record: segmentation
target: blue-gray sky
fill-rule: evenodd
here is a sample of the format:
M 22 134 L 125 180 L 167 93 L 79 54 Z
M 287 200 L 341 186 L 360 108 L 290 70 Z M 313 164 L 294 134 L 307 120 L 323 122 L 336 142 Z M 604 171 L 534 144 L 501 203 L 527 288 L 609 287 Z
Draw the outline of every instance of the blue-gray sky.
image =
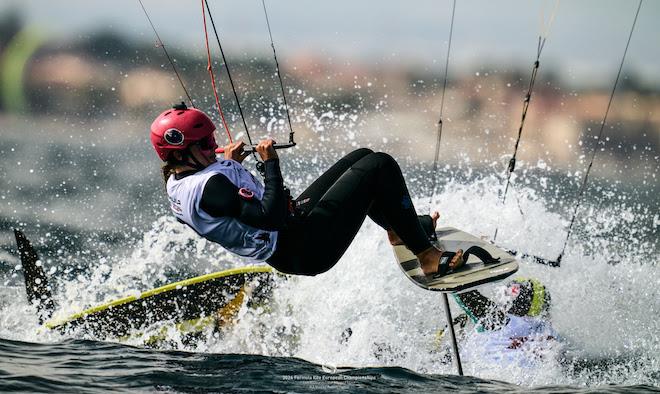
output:
M 303 51 L 320 56 L 380 63 L 393 62 L 414 64 L 443 70 L 452 0 L 382 1 L 352 0 L 313 1 L 305 0 L 268 0 L 267 4 L 277 48 L 283 58 Z M 563 80 L 590 83 L 614 78 L 638 1 L 626 0 L 564 0 L 559 5 L 542 58 L 544 66 L 553 68 Z M 450 72 L 492 63 L 505 67 L 521 64 L 525 68 L 531 66 L 541 25 L 541 15 L 548 19 L 556 1 L 502 0 L 458 0 Z M 153 34 L 136 0 L 93 1 L 83 0 L 40 1 L 34 0 L 2 0 L 0 14 L 12 8 L 20 10 L 28 23 L 53 36 L 72 37 L 86 34 L 97 29 L 114 29 L 129 37 L 154 41 Z M 257 0 L 210 0 L 211 6 L 227 51 L 268 53 L 270 49 L 261 2 Z M 143 0 L 166 44 L 202 51 L 202 32 L 200 2 L 195 0 Z M 626 62 L 627 68 L 640 74 L 648 84 L 660 85 L 660 1 L 645 0 Z

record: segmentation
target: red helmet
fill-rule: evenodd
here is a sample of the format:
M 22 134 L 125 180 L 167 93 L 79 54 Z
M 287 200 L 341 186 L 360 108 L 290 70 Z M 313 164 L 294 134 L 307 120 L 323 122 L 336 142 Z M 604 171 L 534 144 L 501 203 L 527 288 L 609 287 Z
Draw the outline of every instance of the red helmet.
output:
M 161 160 L 166 161 L 174 150 L 183 150 L 195 142 L 203 142 L 205 149 L 215 149 L 217 145 L 213 134 L 215 130 L 215 126 L 209 117 L 203 112 L 194 108 L 188 108 L 183 102 L 162 113 L 155 119 L 151 126 L 150 138 L 153 146 Z

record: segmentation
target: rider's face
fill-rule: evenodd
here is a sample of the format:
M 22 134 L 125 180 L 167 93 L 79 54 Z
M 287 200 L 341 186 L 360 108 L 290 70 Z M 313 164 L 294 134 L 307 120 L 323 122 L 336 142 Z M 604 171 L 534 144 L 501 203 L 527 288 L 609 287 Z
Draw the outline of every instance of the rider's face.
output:
M 499 286 L 497 290 L 494 295 L 494 301 L 501 305 L 510 306 L 513 302 L 518 296 L 520 292 L 521 285 L 517 283 L 511 283 L 506 286 Z
M 209 165 L 217 161 L 216 158 L 215 149 L 217 148 L 217 144 L 213 135 L 211 135 L 205 139 L 198 141 L 195 143 L 190 145 L 190 151 L 201 163 L 205 165 Z

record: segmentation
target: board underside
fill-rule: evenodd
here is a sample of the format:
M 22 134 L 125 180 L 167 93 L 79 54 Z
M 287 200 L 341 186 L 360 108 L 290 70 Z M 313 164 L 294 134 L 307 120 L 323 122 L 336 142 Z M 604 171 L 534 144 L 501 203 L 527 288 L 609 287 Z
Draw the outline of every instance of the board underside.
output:
M 518 263 L 514 256 L 499 248 L 473 235 L 451 227 L 446 227 L 436 230 L 437 241 L 436 246 L 445 251 L 467 250 L 471 246 L 478 246 L 486 250 L 495 258 L 500 258 L 500 263 L 484 265 L 476 256 L 471 256 L 463 267 L 446 275 L 432 279 L 425 283 L 421 283 L 413 278 L 409 273 L 413 271 L 421 272 L 419 262 L 416 257 L 408 248 L 403 245 L 394 246 L 394 252 L 399 265 L 409 279 L 419 286 L 427 290 L 451 293 L 463 291 L 481 285 L 502 280 L 518 271 Z
M 159 322 L 171 322 L 179 325 L 192 324 L 222 318 L 224 314 L 235 312 L 229 309 L 238 309 L 237 300 L 242 302 L 247 290 L 251 302 L 258 302 L 266 297 L 272 285 L 275 270 L 266 266 L 248 266 L 209 274 L 170 284 L 145 292 L 136 297 L 134 296 L 127 297 L 94 307 L 60 320 L 54 320 L 46 323 L 46 327 L 62 331 L 73 329 L 81 329 L 98 337 L 111 337 L 120 338 Z

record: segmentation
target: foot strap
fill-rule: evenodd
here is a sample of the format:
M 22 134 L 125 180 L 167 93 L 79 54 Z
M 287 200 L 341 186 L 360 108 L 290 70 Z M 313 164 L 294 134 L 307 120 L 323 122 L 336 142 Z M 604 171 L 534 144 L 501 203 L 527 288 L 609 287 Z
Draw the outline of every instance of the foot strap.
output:
M 472 255 L 478 258 L 486 265 L 498 263 L 500 262 L 500 258 L 494 258 L 489 252 L 482 248 L 478 246 L 472 246 L 466 250 L 463 254 L 462 258 L 464 262 L 467 262 L 468 258 Z M 437 273 L 434 277 L 438 277 L 446 275 L 450 270 L 449 264 L 456 254 L 455 252 L 444 251 L 442 254 L 439 261 Z
M 474 256 L 481 260 L 485 265 L 499 263 L 501 258 L 494 258 L 489 252 L 482 248 L 478 246 L 472 246 L 465 251 L 463 255 L 464 261 L 465 259 L 466 263 L 470 255 Z
M 453 258 L 456 254 L 455 252 L 448 252 L 446 251 L 442 253 L 442 254 L 439 261 L 437 273 L 436 275 L 439 276 L 443 276 L 447 274 L 447 273 L 450 269 L 449 264 Z

